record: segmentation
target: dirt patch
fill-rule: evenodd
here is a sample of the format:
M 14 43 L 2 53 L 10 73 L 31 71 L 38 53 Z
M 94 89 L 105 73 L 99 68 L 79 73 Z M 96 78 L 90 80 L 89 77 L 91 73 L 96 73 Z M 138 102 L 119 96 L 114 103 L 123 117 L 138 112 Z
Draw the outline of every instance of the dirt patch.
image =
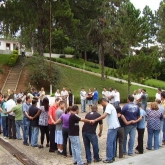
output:
M 0 91 L 1 91 L 7 77 L 9 72 L 11 69 L 12 68 L 6 65 L 4 65 L 2 66 L 3 74 L 0 74 Z

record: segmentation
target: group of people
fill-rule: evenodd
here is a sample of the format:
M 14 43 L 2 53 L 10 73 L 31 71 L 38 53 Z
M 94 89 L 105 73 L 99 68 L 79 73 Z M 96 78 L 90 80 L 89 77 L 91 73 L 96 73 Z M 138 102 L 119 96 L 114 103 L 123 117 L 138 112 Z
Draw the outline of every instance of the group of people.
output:
M 138 136 L 137 145 L 135 149 L 137 154 L 143 154 L 144 150 L 143 145 L 144 132 L 146 127 L 146 120 L 147 122 L 147 127 L 148 137 L 146 150 L 152 150 L 152 146 L 156 150 L 165 143 L 165 110 L 164 112 L 165 104 L 165 93 L 158 89 L 157 97 L 155 101 L 150 104 L 150 108 L 142 104 L 147 100 L 148 96 L 145 89 L 140 90 L 140 97 L 135 96 L 135 93 L 128 96 L 128 103 L 121 107 L 120 106 L 120 94 L 116 89 L 110 88 L 108 92 L 105 87 L 102 93 L 103 97 L 99 103 L 103 106 L 104 112 L 101 116 L 98 112 L 98 92 L 95 87 L 93 93 L 91 88 L 87 94 L 83 87 L 80 93 L 81 101 L 87 99 L 90 103 L 90 111 L 82 118 L 78 116 L 79 108 L 77 105 L 67 106 L 66 99 L 72 91 L 67 92 L 64 87 L 61 92 L 57 91 L 55 95 L 55 101 L 51 106 L 45 94 L 44 88 L 43 87 L 39 93 L 35 89 L 26 95 L 25 102 L 23 98 L 24 94 L 20 92 L 16 97 L 14 92 L 9 95 L 0 95 L 1 108 L 0 108 L 2 120 L 3 134 L 4 138 L 9 137 L 9 139 L 23 139 L 23 145 L 35 147 L 44 148 L 44 139 L 46 134 L 46 147 L 49 147 L 49 152 L 56 152 L 64 157 L 73 156 L 73 164 L 84 165 L 92 163 L 92 157 L 90 147 L 92 144 L 94 162 L 98 162 L 102 161 L 99 155 L 99 145 L 98 136 L 102 137 L 103 124 L 102 120 L 106 118 L 107 126 L 106 157 L 103 161 L 105 163 L 113 163 L 117 154 L 117 144 L 119 144 L 119 158 L 122 158 L 126 154 L 130 156 L 134 155 L 134 145 L 137 131 Z M 87 163 L 83 163 L 79 130 L 79 121 L 85 122 L 82 128 L 82 134 L 85 150 Z M 99 132 L 97 137 L 96 129 L 99 124 Z M 69 153 L 68 155 L 67 144 L 69 138 Z M 40 133 L 40 144 L 38 144 L 39 131 Z M 128 147 L 127 146 L 127 140 L 129 134 Z M 152 145 L 152 141 L 154 136 L 154 145 Z M 37 105 L 39 98 L 40 100 L 39 106 Z M 20 127 L 22 130 L 22 135 L 20 132 Z M 86 108 L 82 110 L 85 112 Z

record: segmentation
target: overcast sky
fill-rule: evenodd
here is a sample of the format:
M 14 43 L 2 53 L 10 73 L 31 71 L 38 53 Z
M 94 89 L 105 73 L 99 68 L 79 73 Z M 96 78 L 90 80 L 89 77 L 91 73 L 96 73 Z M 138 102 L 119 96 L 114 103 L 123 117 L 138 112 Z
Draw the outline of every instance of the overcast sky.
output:
M 153 11 L 158 9 L 159 7 L 159 5 L 162 0 L 129 0 L 134 4 L 135 8 L 140 9 L 142 11 L 147 4 Z

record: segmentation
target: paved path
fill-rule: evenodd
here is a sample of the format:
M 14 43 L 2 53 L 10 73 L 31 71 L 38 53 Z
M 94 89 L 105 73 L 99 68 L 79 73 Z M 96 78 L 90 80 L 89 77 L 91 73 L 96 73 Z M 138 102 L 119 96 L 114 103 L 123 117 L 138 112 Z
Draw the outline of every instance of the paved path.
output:
M 52 61 L 54 63 L 58 65 L 66 67 L 71 68 L 75 70 L 76 70 L 90 74 L 95 75 L 100 77 L 102 75 L 100 73 L 96 73 L 82 69 L 73 67 L 71 66 L 56 62 Z M 158 89 L 147 85 L 146 85 L 134 82 L 131 82 L 132 85 L 135 85 L 148 88 L 155 89 L 157 90 Z M 117 81 L 124 83 L 127 83 L 127 81 L 123 79 L 117 78 L 110 76 L 106 77 L 112 80 Z M 48 59 L 47 61 L 49 61 Z

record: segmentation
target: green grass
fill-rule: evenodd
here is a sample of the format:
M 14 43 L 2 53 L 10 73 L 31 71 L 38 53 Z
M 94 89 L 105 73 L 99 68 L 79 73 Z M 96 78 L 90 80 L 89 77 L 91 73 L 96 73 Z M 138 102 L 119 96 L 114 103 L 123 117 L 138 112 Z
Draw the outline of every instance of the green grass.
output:
M 12 55 L 8 55 L 0 54 L 0 66 L 5 65 L 7 64 L 9 59 L 11 56 Z
M 152 79 L 148 79 L 150 80 L 146 80 L 144 84 L 150 86 L 154 86 L 152 87 L 158 88 L 165 89 L 165 82 L 160 80 Z
M 79 94 L 82 87 L 84 87 L 87 92 L 89 88 L 93 89 L 96 86 L 99 92 L 99 96 L 100 98 L 102 97 L 101 94 L 103 87 L 108 87 L 106 88 L 112 87 L 118 89 L 121 95 L 121 98 L 122 102 L 126 102 L 127 96 L 127 85 L 126 83 L 122 83 L 107 79 L 106 78 L 103 82 L 100 77 L 82 72 L 70 68 L 64 67 L 60 67 L 60 69 L 62 73 L 62 78 L 59 84 L 58 85 L 59 90 L 60 88 L 61 90 L 64 85 L 67 89 L 71 89 L 76 98 L 79 99 Z M 148 88 L 144 88 L 148 91 L 147 92 L 149 95 L 150 100 L 153 101 L 155 97 L 156 90 Z M 134 85 L 131 85 L 131 92 L 132 94 L 135 89 L 143 88 L 142 87 Z

